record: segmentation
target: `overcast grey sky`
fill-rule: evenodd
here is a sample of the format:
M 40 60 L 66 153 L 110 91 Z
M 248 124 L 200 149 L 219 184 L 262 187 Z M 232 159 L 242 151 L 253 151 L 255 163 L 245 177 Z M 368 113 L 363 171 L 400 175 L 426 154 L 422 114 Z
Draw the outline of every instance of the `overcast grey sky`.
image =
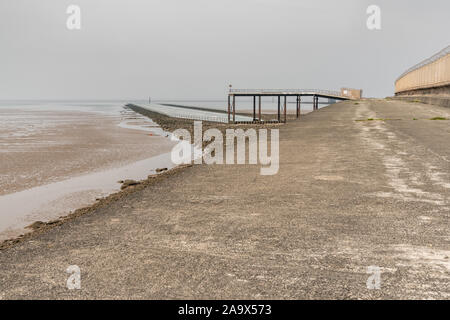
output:
M 338 89 L 343 86 L 362 88 L 365 95 L 382 97 L 393 94 L 394 80 L 407 68 L 450 44 L 450 0 L 419 1 L 413 0 L 138 0 L 0 0 L 0 99 L 137 99 L 151 96 L 155 99 L 224 99 L 228 83 L 232 83 L 234 88 L 305 88 Z M 366 28 L 366 9 L 371 3 L 381 7 L 381 31 L 371 31 Z M 71 3 L 81 6 L 81 30 L 68 30 L 66 9 Z

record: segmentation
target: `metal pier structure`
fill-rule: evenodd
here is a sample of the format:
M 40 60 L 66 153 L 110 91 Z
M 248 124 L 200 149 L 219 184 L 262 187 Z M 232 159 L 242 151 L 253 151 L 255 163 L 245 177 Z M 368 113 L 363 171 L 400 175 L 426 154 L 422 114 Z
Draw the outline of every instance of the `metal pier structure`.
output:
M 349 100 L 353 97 L 345 96 L 342 92 L 336 91 L 312 89 L 230 89 L 228 96 L 228 123 L 286 123 L 287 105 L 287 97 L 296 97 L 296 117 L 300 118 L 301 102 L 302 97 L 313 97 L 313 110 L 318 110 L 319 106 L 319 98 L 323 98 L 337 100 Z M 253 121 L 236 121 L 236 97 L 253 97 Z M 262 106 L 261 97 L 277 97 L 278 101 L 277 116 L 277 120 L 264 121 L 261 116 Z M 257 110 L 257 104 L 258 106 L 258 113 Z

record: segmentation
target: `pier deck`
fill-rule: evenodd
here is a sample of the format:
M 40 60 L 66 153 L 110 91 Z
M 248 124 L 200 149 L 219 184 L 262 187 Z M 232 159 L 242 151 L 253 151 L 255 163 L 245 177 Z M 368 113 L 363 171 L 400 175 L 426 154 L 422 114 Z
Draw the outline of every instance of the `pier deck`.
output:
M 313 110 L 317 110 L 319 105 L 319 98 L 326 98 L 336 100 L 350 100 L 351 98 L 342 94 L 341 92 L 337 91 L 314 89 L 230 89 L 228 96 L 228 123 L 236 123 L 236 97 L 253 97 L 253 120 L 249 123 L 264 123 L 261 116 L 262 110 L 262 97 L 278 97 L 277 120 L 271 122 L 281 123 L 280 122 L 286 123 L 287 103 L 287 97 L 296 97 L 296 117 L 299 118 L 301 109 L 301 97 L 313 97 Z M 257 97 L 258 99 L 258 115 L 256 111 Z

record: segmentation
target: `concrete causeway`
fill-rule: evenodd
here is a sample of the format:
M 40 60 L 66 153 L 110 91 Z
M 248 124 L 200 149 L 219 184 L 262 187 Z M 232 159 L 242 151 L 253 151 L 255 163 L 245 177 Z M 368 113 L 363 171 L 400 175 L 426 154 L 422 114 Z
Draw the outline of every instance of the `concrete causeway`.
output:
M 259 175 L 260 166 L 244 165 L 197 165 L 182 170 L 158 183 L 132 193 L 96 211 L 77 218 L 0 252 L 0 298 L 54 298 L 221 299 L 305 299 L 450 298 L 450 120 L 429 120 L 433 118 L 450 118 L 450 109 L 431 105 L 393 100 L 362 100 L 343 102 L 318 110 L 280 127 L 280 170 L 276 176 Z M 67 290 L 68 265 L 78 265 L 81 270 L 81 290 Z M 366 287 L 368 266 L 380 267 L 380 289 L 371 290 Z

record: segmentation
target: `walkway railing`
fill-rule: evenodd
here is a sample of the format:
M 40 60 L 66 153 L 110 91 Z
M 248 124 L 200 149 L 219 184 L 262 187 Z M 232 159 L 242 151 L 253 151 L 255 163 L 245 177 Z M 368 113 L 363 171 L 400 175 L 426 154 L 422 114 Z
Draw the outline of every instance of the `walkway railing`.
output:
M 202 121 L 219 122 L 227 123 L 228 121 L 229 120 L 225 117 L 213 116 L 203 116 L 184 114 L 171 114 L 170 117 L 179 118 L 185 119 Z
M 343 96 L 341 92 L 337 91 L 328 90 L 314 89 L 230 89 L 228 93 L 233 94 L 282 94 L 280 95 L 287 94 L 299 95 L 306 94 L 319 94 L 332 96 L 336 96 L 346 98 L 346 96 Z
M 395 82 L 395 93 L 399 94 L 407 92 L 414 92 L 419 90 L 443 87 L 450 85 L 450 46 L 448 46 L 431 57 L 415 65 L 404 72 Z
M 450 44 L 449 46 L 445 48 L 436 54 L 411 67 L 399 76 L 396 80 L 397 81 L 409 73 L 421 68 L 424 66 L 429 64 L 449 54 L 450 54 Z

